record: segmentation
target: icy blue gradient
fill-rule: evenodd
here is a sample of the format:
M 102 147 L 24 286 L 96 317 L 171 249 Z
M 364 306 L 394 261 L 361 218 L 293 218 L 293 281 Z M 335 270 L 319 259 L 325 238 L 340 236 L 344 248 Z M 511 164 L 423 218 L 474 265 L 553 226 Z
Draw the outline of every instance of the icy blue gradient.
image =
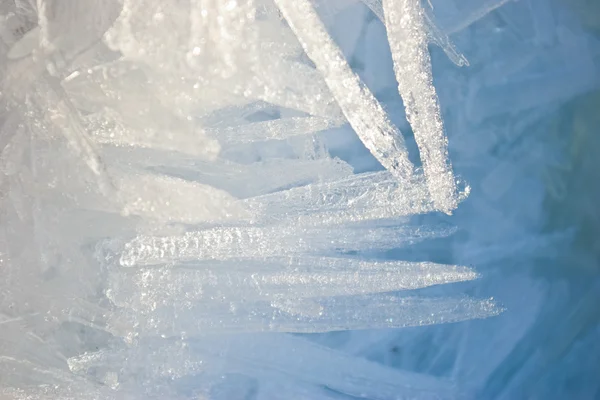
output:
M 463 68 L 453 65 L 439 48 L 432 47 L 435 84 L 442 104 L 455 172 L 471 185 L 471 195 L 452 216 L 431 215 L 414 218 L 415 224 L 427 220 L 455 224 L 460 231 L 451 238 L 429 241 L 416 247 L 388 252 L 380 257 L 442 262 L 470 265 L 483 274 L 479 281 L 427 289 L 428 293 L 464 292 L 481 297 L 494 296 L 508 311 L 496 318 L 452 324 L 396 330 L 343 332 L 312 336 L 314 340 L 401 369 L 452 378 L 460 385 L 471 389 L 475 399 L 591 399 L 600 397 L 600 353 L 597 339 L 600 332 L 599 223 L 598 160 L 600 120 L 600 42 L 598 34 L 598 7 L 583 1 L 522 0 L 517 2 L 469 1 L 473 9 L 488 2 L 490 13 L 466 18 L 461 1 L 433 2 L 434 12 L 441 28 L 453 31 L 450 37 L 471 64 Z M 332 33 L 355 69 L 385 106 L 393 121 L 410 137 L 394 78 L 384 27 L 367 8 L 359 4 L 339 15 Z M 331 153 L 350 162 L 357 172 L 381 168 L 346 127 L 325 133 Z M 414 162 L 418 160 L 415 143 L 408 139 Z M 493 3 L 506 3 L 494 10 Z

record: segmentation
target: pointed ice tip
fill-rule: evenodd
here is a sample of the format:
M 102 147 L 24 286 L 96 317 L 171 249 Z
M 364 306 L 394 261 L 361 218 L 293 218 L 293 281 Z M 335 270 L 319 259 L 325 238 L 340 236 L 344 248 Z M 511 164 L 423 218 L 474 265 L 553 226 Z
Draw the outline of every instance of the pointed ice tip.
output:
M 458 207 L 459 203 L 463 200 L 458 196 L 451 196 L 441 199 L 434 199 L 434 205 L 437 210 L 449 216 L 453 215 L 453 211 Z
M 481 305 L 482 309 L 483 310 L 487 311 L 489 317 L 497 316 L 507 311 L 507 308 L 495 300 L 493 296 L 489 298 L 481 301 Z
M 435 209 L 448 215 L 453 215 L 453 211 L 458 208 L 459 204 L 466 200 L 470 194 L 471 190 L 470 186 L 463 180 L 457 177 L 453 185 L 447 185 L 451 188 L 443 191 L 437 190 L 433 184 L 433 190 L 429 189 L 432 195 Z

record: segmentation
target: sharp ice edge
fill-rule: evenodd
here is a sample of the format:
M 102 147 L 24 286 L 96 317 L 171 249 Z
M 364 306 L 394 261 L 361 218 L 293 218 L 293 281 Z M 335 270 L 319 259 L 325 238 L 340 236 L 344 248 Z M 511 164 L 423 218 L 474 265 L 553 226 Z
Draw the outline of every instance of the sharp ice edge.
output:
M 289 225 L 278 225 L 262 227 L 248 226 L 226 227 L 218 227 L 172 236 L 156 236 L 140 235 L 123 244 L 118 240 L 112 240 L 99 244 L 99 253 L 103 255 L 107 251 L 116 251 L 122 266 L 150 265 L 206 259 L 210 260 L 214 259 L 219 260 L 243 257 L 271 257 L 279 255 L 300 255 L 309 254 L 332 255 L 354 252 L 370 253 L 394 248 L 430 238 L 447 236 L 455 231 L 453 229 L 420 227 L 414 228 L 406 226 L 366 224 L 355 226 L 339 225 L 334 231 L 327 226 L 321 227 Z
M 437 96 L 433 83 L 429 51 L 427 45 L 432 39 L 443 47 L 460 66 L 468 64 L 465 58 L 458 55 L 446 36 L 433 24 L 433 17 L 422 8 L 419 0 L 365 0 L 365 4 L 384 22 L 387 30 L 398 87 L 405 106 L 407 118 L 412 127 L 419 148 L 425 175 L 434 206 L 439 210 L 449 213 L 458 206 L 457 187 L 447 153 L 447 142 Z M 389 167 L 382 162 L 385 167 L 391 171 Z
M 341 180 L 323 183 L 316 183 L 245 200 L 249 210 L 253 212 L 257 220 L 271 223 L 285 221 L 306 224 L 332 224 L 395 218 L 434 211 L 427 187 L 417 175 L 408 185 L 398 181 L 388 172 L 358 174 Z
M 416 289 L 429 286 L 475 279 L 477 275 L 468 268 L 424 262 L 419 263 L 403 262 L 373 262 L 339 258 L 318 257 L 278 258 L 274 257 L 262 259 L 236 259 L 219 262 L 201 262 L 154 268 L 142 268 L 125 272 L 115 270 L 109 273 L 111 285 L 110 298 L 117 305 L 144 307 L 150 311 L 160 294 L 162 305 L 167 302 L 208 303 L 214 302 L 216 297 L 221 301 L 237 302 L 262 300 L 289 301 L 298 298 L 350 295 Z
M 383 8 L 398 88 L 405 106 L 407 119 L 411 125 L 419 148 L 425 176 L 434 205 L 440 210 L 448 213 L 457 207 L 458 201 L 456 184 L 448 156 L 447 143 L 439 102 L 433 83 L 424 11 L 420 4 L 420 0 L 383 0 Z
M 142 268 L 124 272 L 116 270 L 109 273 L 110 288 L 106 295 L 119 308 L 115 315 L 125 321 L 129 314 L 136 315 L 136 328 L 119 334 L 128 336 L 133 331 L 138 335 L 149 334 L 173 335 L 183 328 L 187 334 L 216 332 L 263 331 L 302 332 L 372 328 L 376 326 L 410 326 L 457 321 L 466 318 L 477 318 L 496 313 L 500 310 L 490 302 L 459 298 L 430 299 L 390 296 L 381 292 L 415 289 L 435 285 L 475 279 L 477 275 L 466 267 L 452 267 L 430 263 L 386 262 L 360 262 L 352 260 L 329 258 L 240 259 L 223 262 L 201 262 L 174 267 Z M 220 315 L 218 323 L 211 317 L 214 312 Z

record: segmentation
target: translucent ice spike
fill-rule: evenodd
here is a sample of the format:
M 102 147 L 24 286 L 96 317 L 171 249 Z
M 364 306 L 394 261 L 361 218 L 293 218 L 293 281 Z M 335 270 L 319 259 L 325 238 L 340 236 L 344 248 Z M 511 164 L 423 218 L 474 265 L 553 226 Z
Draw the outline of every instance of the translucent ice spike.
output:
M 322 255 L 356 251 L 364 251 L 373 252 L 397 247 L 424 239 L 449 235 L 453 231 L 448 229 L 417 228 L 389 225 L 367 225 L 356 227 L 347 227 L 341 226 L 335 230 L 328 228 L 312 228 L 293 225 L 281 225 L 269 227 L 220 227 L 188 233 L 178 236 L 155 237 L 151 236 L 139 236 L 123 245 L 116 242 L 103 242 L 100 247 L 119 254 L 119 264 L 123 266 L 138 266 L 212 259 L 219 260 L 243 257 L 267 257 L 306 254 L 317 254 Z
M 427 262 L 390 261 L 384 262 L 339 258 L 317 257 L 296 257 L 292 258 L 236 259 L 223 262 L 202 262 L 181 267 L 144 268 L 132 270 L 115 269 L 109 274 L 110 298 L 117 305 L 133 308 L 146 313 L 155 308 L 157 302 L 162 305 L 205 304 L 209 309 L 216 298 L 233 303 L 246 301 L 271 300 L 281 304 L 289 303 L 301 298 L 363 294 L 416 289 L 431 286 L 475 279 L 478 275 L 468 268 Z
M 183 160 L 176 156 L 164 156 L 152 154 L 148 155 L 139 160 L 130 158 L 130 162 L 139 163 L 143 166 L 148 166 L 153 170 L 174 176 L 179 176 L 224 190 L 239 198 L 246 198 L 264 195 L 288 188 L 322 182 L 336 181 L 351 176 L 353 168 L 342 160 L 327 158 L 312 160 L 290 159 L 269 159 L 249 164 L 239 164 L 222 159 L 218 159 L 212 162 L 206 162 L 198 160 Z M 245 206 L 258 211 L 258 207 L 245 202 Z M 267 176 L 268 180 L 257 178 Z M 267 197 L 276 201 L 275 197 Z
M 141 309 L 123 304 L 109 318 L 125 317 L 130 314 L 136 316 L 129 330 L 118 332 L 123 337 L 136 336 L 180 336 L 184 333 L 188 335 L 253 332 L 268 332 L 311 333 L 363 329 L 379 329 L 429 325 L 483 318 L 497 315 L 502 311 L 492 300 L 478 300 L 464 297 L 458 298 L 449 298 L 401 297 L 385 294 L 373 294 L 350 296 L 283 299 L 268 301 L 230 301 L 218 295 L 213 295 L 214 301 L 209 304 L 185 299 L 175 302 L 147 291 L 148 305 Z
M 345 179 L 324 183 L 317 183 L 248 199 L 245 201 L 258 220 L 271 222 L 280 221 L 292 221 L 310 225 L 346 223 L 374 219 L 394 218 L 433 211 L 434 207 L 430 199 L 428 190 L 422 179 L 416 175 L 407 185 L 396 180 L 388 171 L 354 175 Z
M 433 83 L 424 12 L 419 0 L 384 0 L 383 5 L 387 30 L 398 87 L 405 106 L 407 118 L 412 127 L 419 150 L 429 190 L 436 208 L 444 212 L 449 213 L 458 206 L 457 188 L 447 152 L 447 140 L 444 130 L 440 107 Z
M 413 172 L 413 165 L 409 160 L 404 141 L 398 130 L 391 124 L 381 106 L 368 89 L 352 71 L 340 50 L 330 37 L 309 0 L 276 0 L 275 2 L 308 55 L 322 74 L 328 87 L 351 125 L 365 145 L 381 164 L 398 179 L 405 180 L 409 179 Z

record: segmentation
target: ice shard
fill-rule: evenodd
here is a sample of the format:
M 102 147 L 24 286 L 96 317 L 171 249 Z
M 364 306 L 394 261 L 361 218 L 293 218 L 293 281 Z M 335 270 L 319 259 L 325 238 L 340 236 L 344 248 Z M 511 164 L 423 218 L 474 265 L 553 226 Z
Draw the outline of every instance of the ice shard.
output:
M 351 70 L 343 55 L 331 38 L 320 20 L 309 0 L 292 1 L 288 0 L 276 0 L 276 3 L 308 55 L 313 61 L 318 69 L 323 75 L 328 87 L 344 113 L 349 122 L 365 145 L 384 167 L 400 180 L 407 180 L 413 175 L 413 165 L 409 160 L 404 140 L 397 129 L 390 122 L 381 106 L 367 88 Z
M 458 203 L 456 183 L 447 152 L 447 141 L 438 98 L 433 83 L 424 11 L 419 0 L 383 0 L 383 7 L 388 35 L 398 87 L 405 106 L 407 118 L 412 127 L 419 150 L 429 190 L 436 207 L 445 212 L 450 212 L 457 207 Z
M 100 253 L 115 251 L 122 266 L 156 265 L 167 263 L 192 261 L 205 259 L 218 260 L 240 257 L 252 257 L 303 254 L 342 254 L 346 252 L 373 252 L 377 250 L 389 249 L 421 240 L 448 235 L 454 231 L 445 227 L 421 227 L 413 228 L 391 224 L 373 225 L 364 224 L 357 226 L 341 226 L 333 232 L 327 226 L 319 227 L 287 225 L 275 225 L 262 228 L 240 226 L 211 228 L 175 236 L 156 236 L 140 235 L 123 244 L 113 241 L 100 244 Z

